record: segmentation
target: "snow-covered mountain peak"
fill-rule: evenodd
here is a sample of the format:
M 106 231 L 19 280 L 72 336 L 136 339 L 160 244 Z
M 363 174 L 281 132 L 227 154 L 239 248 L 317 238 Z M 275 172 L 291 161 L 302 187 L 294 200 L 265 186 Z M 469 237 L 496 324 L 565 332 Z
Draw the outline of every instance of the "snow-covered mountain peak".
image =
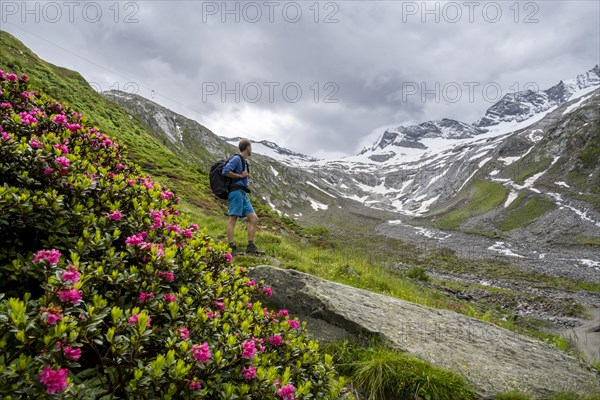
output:
M 273 142 L 265 140 L 260 141 L 252 140 L 253 146 L 253 151 L 257 154 L 265 155 L 285 164 L 292 165 L 297 165 L 302 163 L 319 161 L 319 159 L 300 153 L 282 147 Z M 220 138 L 233 145 L 237 146 L 239 142 L 243 138 L 239 137 L 228 138 L 230 137 L 219 136 Z
M 488 109 L 481 119 L 473 124 L 478 127 L 488 127 L 496 125 L 502 122 L 509 122 L 514 121 L 518 122 L 526 120 L 553 107 L 561 105 L 565 102 L 582 96 L 594 90 L 600 86 L 600 68 L 597 64 L 596 66 L 583 74 L 579 74 L 576 78 L 563 80 L 551 88 L 541 91 L 525 90 L 514 93 L 508 93 L 498 102 Z

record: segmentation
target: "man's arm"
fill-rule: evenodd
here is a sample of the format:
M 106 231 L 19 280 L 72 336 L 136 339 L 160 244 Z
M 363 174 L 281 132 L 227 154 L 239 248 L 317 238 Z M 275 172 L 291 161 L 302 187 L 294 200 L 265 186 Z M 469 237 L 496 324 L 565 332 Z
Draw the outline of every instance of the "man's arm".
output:
M 246 171 L 244 171 L 240 174 L 238 174 L 232 171 L 231 171 L 224 175 L 226 176 L 233 179 L 240 179 L 244 178 L 248 176 L 248 172 Z
M 226 165 L 223 169 L 223 175 L 230 178 L 235 179 L 242 179 L 248 176 L 248 172 L 244 170 L 242 162 L 240 157 L 233 157 Z M 241 169 L 243 173 L 236 173 L 235 170 L 238 170 Z

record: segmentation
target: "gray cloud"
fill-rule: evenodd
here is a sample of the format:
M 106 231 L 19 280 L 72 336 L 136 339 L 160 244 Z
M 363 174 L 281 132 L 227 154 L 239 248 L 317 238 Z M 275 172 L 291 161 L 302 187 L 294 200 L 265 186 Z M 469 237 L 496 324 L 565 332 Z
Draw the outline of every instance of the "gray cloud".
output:
M 2 28 L 12 33 L 43 58 L 55 64 L 75 69 L 104 89 L 135 81 L 140 94 L 199 121 L 219 134 L 232 134 L 270 140 L 308 154 L 354 153 L 367 135 L 377 128 L 446 117 L 473 123 L 493 103 L 481 93 L 481 87 L 494 82 L 504 94 L 533 81 L 541 90 L 587 70 L 600 61 L 600 4 L 592 1 L 479 2 L 470 10 L 466 2 L 428 2 L 424 11 L 422 2 L 363 1 L 327 2 L 279 2 L 272 10 L 272 23 L 264 2 L 143 1 L 119 3 L 118 16 L 113 2 L 97 3 L 102 9 L 102 18 L 93 24 L 76 12 L 72 22 L 64 18 L 56 22 L 34 21 L 31 15 L 5 15 Z M 463 91 L 457 101 L 450 101 L 440 89 L 458 87 Z M 438 97 L 409 92 L 416 87 L 436 92 Z M 240 22 L 235 22 L 236 15 L 223 13 L 224 6 L 231 10 L 238 6 Z M 231 92 L 222 102 L 222 88 L 238 92 L 239 102 Z M 302 91 L 302 98 L 293 102 L 297 87 Z M 124 23 L 127 16 L 137 19 L 138 23 Z M 23 2 L 2 2 L 2 8 L 8 3 L 20 7 Z M 465 83 L 478 85 L 472 94 Z M 292 22 L 299 8 L 302 14 L 297 22 Z M 255 5 L 262 10 L 262 18 L 257 18 Z M 205 89 L 215 89 L 219 90 L 210 96 Z M 261 89 L 262 97 L 257 101 L 257 89 Z M 287 83 L 288 92 L 281 91 Z

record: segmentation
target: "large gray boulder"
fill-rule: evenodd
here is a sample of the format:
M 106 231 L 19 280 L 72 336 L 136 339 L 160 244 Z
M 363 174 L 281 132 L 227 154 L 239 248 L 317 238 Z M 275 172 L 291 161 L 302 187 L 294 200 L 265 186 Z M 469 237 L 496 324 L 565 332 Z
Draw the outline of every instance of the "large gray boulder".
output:
M 264 281 L 273 288 L 273 296 L 268 300 L 271 306 L 288 309 L 290 313 L 306 321 L 309 332 L 321 340 L 368 335 L 377 335 L 395 347 L 439 367 L 452 370 L 464 376 L 476 389 L 480 396 L 486 398 L 498 393 L 516 390 L 530 393 L 533 398 L 544 398 L 553 393 L 561 391 L 573 391 L 587 393 L 600 390 L 600 379 L 597 373 L 581 364 L 578 360 L 547 344 L 485 322 L 450 311 L 431 308 L 325 280 L 304 273 L 267 266 L 258 266 L 251 270 L 251 278 Z

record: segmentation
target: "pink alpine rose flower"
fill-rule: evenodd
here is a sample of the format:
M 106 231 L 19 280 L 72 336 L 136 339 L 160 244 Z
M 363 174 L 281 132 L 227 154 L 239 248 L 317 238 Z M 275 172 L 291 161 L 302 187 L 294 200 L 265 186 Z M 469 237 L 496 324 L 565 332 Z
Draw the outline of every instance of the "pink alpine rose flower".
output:
M 70 166 L 70 162 L 69 159 L 63 156 L 61 156 L 55 158 L 55 162 L 59 165 L 64 168 L 68 168 Z
M 242 358 L 251 359 L 255 356 L 256 352 L 255 344 L 254 341 L 244 341 L 242 344 Z
M 242 367 L 242 373 L 243 377 L 247 380 L 249 380 L 255 377 L 256 375 L 256 367 L 254 366 L 253 366 L 246 367 Z
M 73 348 L 72 346 L 67 346 L 63 348 L 63 353 L 65 357 L 66 358 L 72 361 L 76 361 L 80 358 L 81 354 L 81 349 L 77 348 Z
M 198 381 L 192 381 L 194 382 L 189 382 L 188 385 L 187 385 L 190 390 L 197 390 L 201 388 L 201 383 Z
M 291 328 L 295 329 L 299 329 L 300 327 L 300 322 L 297 320 L 288 320 L 287 322 L 290 327 Z
M 112 220 L 119 221 L 122 219 L 122 213 L 119 211 L 121 210 L 114 210 L 109 213 L 108 218 Z
M 189 330 L 186 328 L 185 327 L 177 329 L 177 332 L 181 339 L 182 338 L 183 340 L 187 340 L 189 336 Z
M 52 370 L 50 366 L 46 365 L 42 370 L 39 377 L 40 382 L 45 385 L 46 391 L 49 394 L 54 394 L 62 392 L 68 387 L 67 379 L 68 373 L 68 368 L 60 368 L 57 370 Z
M 295 396 L 295 388 L 292 384 L 288 384 L 277 390 L 277 395 L 278 395 L 284 400 L 293 400 Z
M 76 305 L 81 301 L 82 297 L 82 292 L 81 290 L 77 290 L 73 288 L 74 289 L 66 290 L 62 290 L 57 292 L 57 294 L 61 302 L 66 303 L 66 302 L 70 302 L 74 305 Z
M 49 264 L 54 266 L 58 264 L 61 255 L 60 251 L 56 250 L 57 249 L 53 249 L 51 250 L 41 250 L 34 254 L 34 257 L 32 261 L 34 263 L 41 260 L 46 260 Z
M 74 284 L 75 284 L 79 281 L 80 277 L 79 273 L 77 269 L 74 265 L 69 265 L 68 269 L 62 274 L 61 279 L 65 282 L 70 282 Z
M 30 146 L 34 149 L 38 149 L 42 147 L 43 146 L 41 142 L 36 139 L 35 137 L 31 137 L 29 142 Z
M 143 303 L 152 298 L 154 298 L 154 294 L 155 293 L 151 292 L 146 293 L 142 292 L 139 294 L 138 301 L 138 302 Z
M 210 349 L 208 343 L 205 342 L 201 345 L 193 345 L 192 347 L 192 351 L 194 359 L 198 360 L 201 364 L 204 364 L 210 360 L 211 356 Z
M 277 347 L 281 345 L 283 340 L 282 339 L 281 335 L 277 334 L 269 337 L 269 342 L 275 347 Z
M 52 313 L 48 313 L 46 316 L 46 321 L 48 324 L 49 325 L 53 325 L 57 323 L 58 321 L 62 320 L 62 315 L 57 315 Z
M 163 296 L 164 301 L 168 303 L 172 302 L 176 302 L 176 298 L 173 293 L 168 293 Z

